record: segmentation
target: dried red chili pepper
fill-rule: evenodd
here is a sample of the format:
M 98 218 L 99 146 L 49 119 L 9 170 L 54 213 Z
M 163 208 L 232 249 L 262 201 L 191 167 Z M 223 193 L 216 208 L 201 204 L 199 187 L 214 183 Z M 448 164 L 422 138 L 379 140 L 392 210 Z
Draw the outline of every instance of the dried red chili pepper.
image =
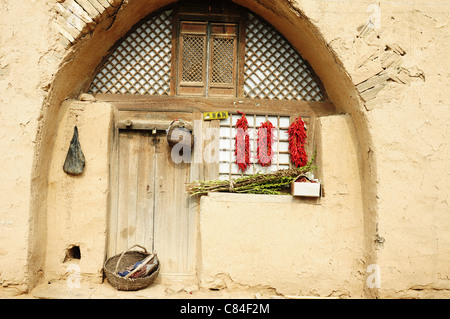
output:
M 274 125 L 269 121 L 265 121 L 267 122 L 262 123 L 258 130 L 257 145 L 257 158 L 260 165 L 264 167 L 266 166 L 270 166 L 272 162 L 272 155 L 273 131 Z
M 237 111 L 240 114 L 242 114 L 241 118 L 236 122 L 236 128 L 237 130 L 235 140 L 235 149 L 236 163 L 241 171 L 244 172 L 250 165 L 250 151 L 249 146 L 250 146 L 248 130 L 248 122 L 246 118 L 245 113 Z
M 306 138 L 306 134 L 305 125 L 301 117 L 297 117 L 294 122 L 290 125 L 288 130 L 289 138 L 289 148 L 291 159 L 296 167 L 301 167 L 307 165 L 307 155 L 305 150 Z

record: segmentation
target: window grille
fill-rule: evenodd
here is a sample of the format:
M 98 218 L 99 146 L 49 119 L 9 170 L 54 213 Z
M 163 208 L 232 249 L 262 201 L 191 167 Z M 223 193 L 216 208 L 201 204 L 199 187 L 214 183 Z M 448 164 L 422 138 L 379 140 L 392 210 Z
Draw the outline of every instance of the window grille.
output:
M 137 28 L 125 38 L 108 58 L 99 72 L 95 77 L 89 89 L 90 93 L 136 94 L 147 95 L 168 95 L 170 91 L 172 36 L 172 9 L 161 12 L 152 17 Z
M 323 95 L 319 86 L 308 66 L 302 58 L 296 51 L 278 32 L 255 15 L 248 13 L 248 19 L 246 29 L 245 65 L 244 72 L 245 76 L 244 85 L 244 96 L 251 98 L 287 100 L 296 100 L 319 101 L 323 101 Z
M 219 179 L 226 180 L 252 174 L 274 172 L 280 169 L 286 169 L 290 167 L 288 132 L 290 121 L 290 116 L 270 116 L 246 114 L 249 127 L 250 155 L 251 166 L 243 173 L 238 170 L 238 165 L 236 164 L 235 149 L 236 121 L 241 118 L 241 114 L 231 114 L 228 118 L 220 121 L 220 130 L 219 173 Z M 274 126 L 272 150 L 273 152 L 272 165 L 265 167 L 258 164 L 256 155 L 257 147 L 257 132 L 262 122 L 269 120 Z
M 324 95 L 321 90 L 320 80 L 316 78 L 309 66 L 292 46 L 274 29 L 263 20 L 252 13 L 247 13 L 244 63 L 238 65 L 238 24 L 201 21 L 181 21 L 180 26 L 178 58 L 178 77 L 175 92 L 170 92 L 171 86 L 172 50 L 172 21 L 173 17 L 172 8 L 158 13 L 132 31 L 116 48 L 107 59 L 89 87 L 88 92 L 93 93 L 159 95 L 179 94 L 183 95 L 235 97 L 238 90 L 237 85 L 242 88 L 244 97 L 255 99 L 324 101 Z M 244 83 L 237 83 L 237 67 L 243 68 Z
M 182 53 L 182 75 L 181 79 L 183 82 L 204 83 L 203 79 L 204 75 L 204 62 L 205 40 L 205 36 L 198 36 L 189 35 L 183 36 Z
M 233 74 L 234 64 L 234 42 L 235 42 L 233 38 L 214 38 L 212 42 L 212 63 L 211 67 L 212 71 L 212 76 L 211 82 L 215 84 L 233 84 L 233 80 L 234 72 Z
M 236 70 L 237 62 L 237 47 L 238 25 L 226 23 L 222 24 L 216 23 L 211 24 L 211 37 L 210 44 L 211 48 L 210 67 L 208 95 L 211 96 L 236 96 L 236 78 L 237 74 Z
M 179 65 L 179 77 L 177 94 L 182 95 L 223 96 L 234 97 L 236 93 L 237 36 L 238 28 L 237 24 L 227 23 L 212 23 L 208 21 L 181 21 L 180 26 Z
M 205 22 L 187 22 L 183 21 L 180 25 L 181 33 L 180 31 L 179 68 L 180 77 L 178 93 L 181 94 L 185 93 L 188 94 L 203 95 L 205 91 L 206 73 L 207 25 Z

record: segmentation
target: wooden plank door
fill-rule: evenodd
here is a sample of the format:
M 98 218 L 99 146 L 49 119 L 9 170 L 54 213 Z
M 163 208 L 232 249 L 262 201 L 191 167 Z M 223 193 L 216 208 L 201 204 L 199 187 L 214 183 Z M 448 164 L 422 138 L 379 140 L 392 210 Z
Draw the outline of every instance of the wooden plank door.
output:
M 171 157 L 171 149 L 168 144 L 164 133 L 153 134 L 149 131 L 141 130 L 119 130 L 118 138 L 117 163 L 117 182 L 109 223 L 109 233 L 108 256 L 119 254 L 135 244 L 143 245 L 149 251 L 155 251 L 161 261 L 161 274 L 192 274 L 194 270 L 192 245 L 195 237 L 190 230 L 191 219 L 189 207 L 189 197 L 185 190 L 185 184 L 189 181 L 190 171 L 190 163 L 175 164 Z
M 186 184 L 189 180 L 190 164 L 182 162 L 176 165 L 171 157 L 171 148 L 163 135 L 157 143 L 155 161 L 156 168 L 155 193 L 155 207 L 154 248 L 160 258 L 162 265 L 162 273 L 171 273 L 186 274 L 190 273 L 190 259 L 189 253 L 191 244 L 189 229 L 190 220 L 189 209 L 189 197 L 185 191 Z
M 108 230 L 109 232 L 109 240 L 108 255 L 112 256 L 126 250 L 134 244 L 139 244 L 151 250 L 153 246 L 153 232 L 154 183 L 155 165 L 154 167 L 155 146 L 152 138 L 150 132 L 144 131 L 125 131 L 120 130 L 118 135 L 117 182 L 113 208 L 110 218 Z

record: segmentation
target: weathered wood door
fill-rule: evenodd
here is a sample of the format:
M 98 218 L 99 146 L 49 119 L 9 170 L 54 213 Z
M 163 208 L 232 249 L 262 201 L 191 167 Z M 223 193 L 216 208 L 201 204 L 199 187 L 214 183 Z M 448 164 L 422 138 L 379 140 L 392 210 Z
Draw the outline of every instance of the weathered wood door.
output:
M 167 142 L 165 134 L 159 132 L 153 135 L 151 131 L 141 130 L 119 130 L 117 155 L 116 188 L 109 224 L 109 240 L 108 255 L 112 256 L 122 252 L 135 244 L 143 245 L 149 251 L 155 251 L 158 255 L 161 265 L 161 274 L 192 274 L 194 270 L 193 263 L 193 235 L 191 229 L 192 217 L 190 217 L 189 198 L 185 190 L 185 184 L 189 181 L 190 169 L 190 164 L 182 162 L 176 165 L 171 157 L 171 149 Z

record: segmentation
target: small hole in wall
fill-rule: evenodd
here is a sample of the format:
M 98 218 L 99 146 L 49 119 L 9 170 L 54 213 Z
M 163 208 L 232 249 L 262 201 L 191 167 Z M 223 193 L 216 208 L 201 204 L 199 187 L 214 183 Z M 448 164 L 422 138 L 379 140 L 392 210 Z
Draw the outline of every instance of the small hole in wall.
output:
M 66 250 L 66 254 L 64 260 L 64 262 L 68 260 L 79 259 L 77 260 L 81 259 L 81 254 L 80 247 L 76 245 L 72 245 Z

